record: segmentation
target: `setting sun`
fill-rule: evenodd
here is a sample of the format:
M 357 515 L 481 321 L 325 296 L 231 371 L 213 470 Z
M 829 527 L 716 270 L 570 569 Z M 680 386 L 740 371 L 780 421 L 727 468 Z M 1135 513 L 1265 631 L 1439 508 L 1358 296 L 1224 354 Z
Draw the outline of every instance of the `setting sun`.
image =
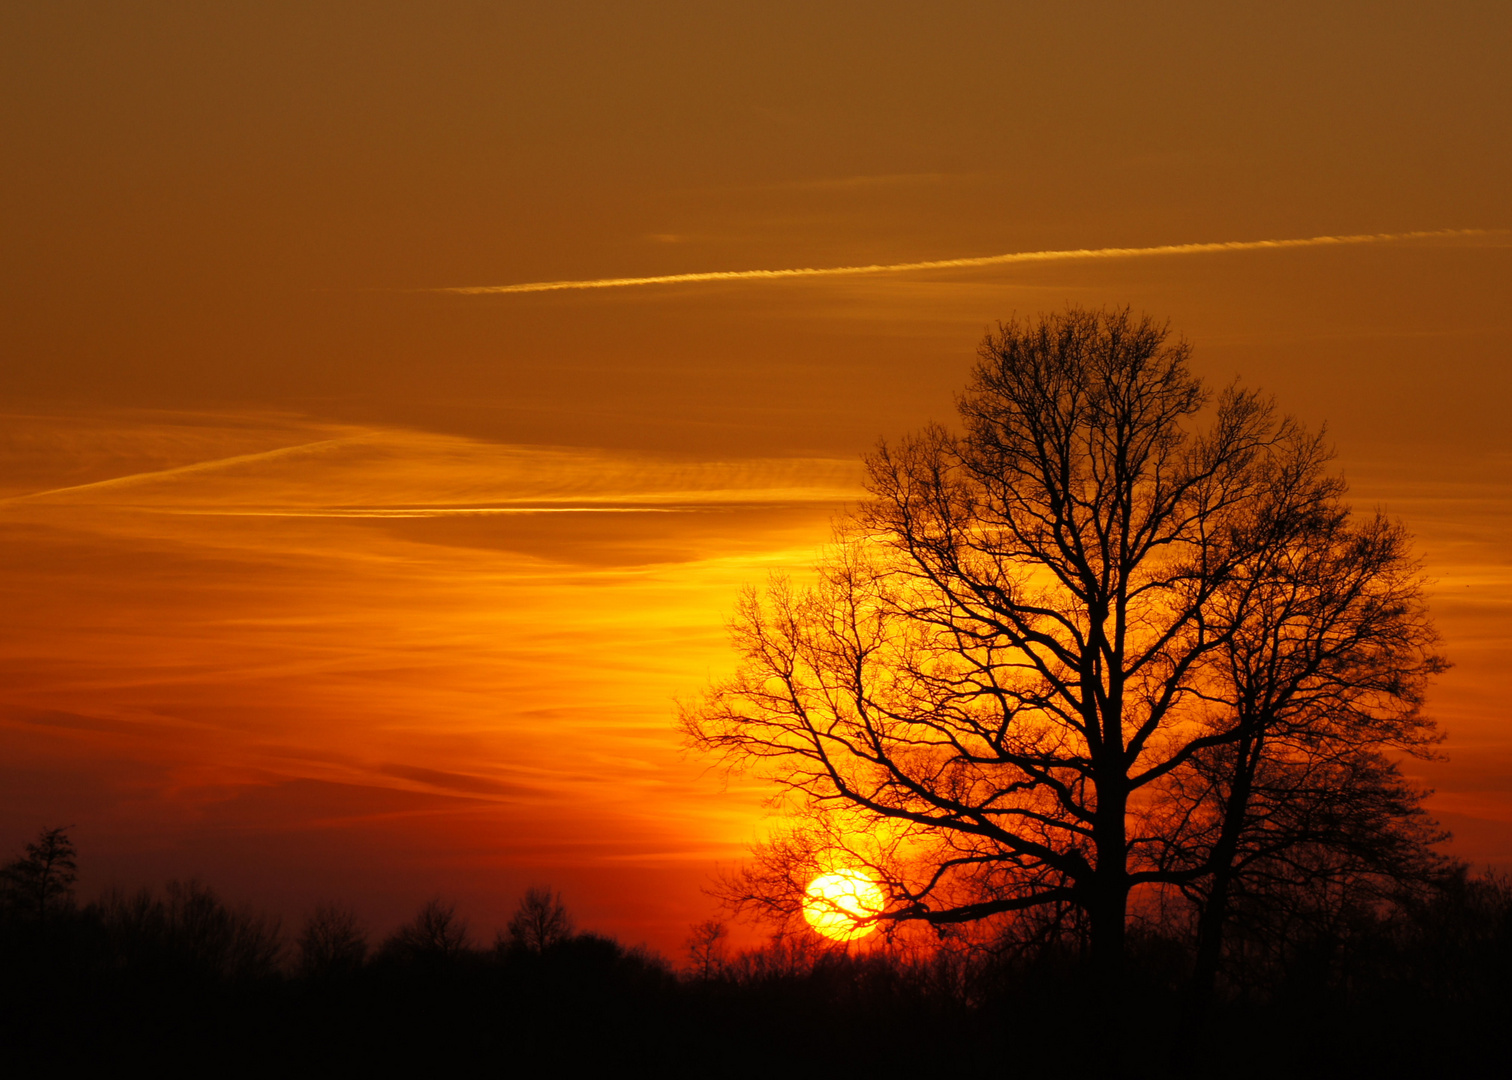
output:
M 875 923 L 858 921 L 880 912 L 885 906 L 885 897 L 880 887 L 871 877 L 861 871 L 845 869 L 821 875 L 809 883 L 803 906 L 805 918 L 817 933 L 837 941 L 857 940 L 875 931 Z

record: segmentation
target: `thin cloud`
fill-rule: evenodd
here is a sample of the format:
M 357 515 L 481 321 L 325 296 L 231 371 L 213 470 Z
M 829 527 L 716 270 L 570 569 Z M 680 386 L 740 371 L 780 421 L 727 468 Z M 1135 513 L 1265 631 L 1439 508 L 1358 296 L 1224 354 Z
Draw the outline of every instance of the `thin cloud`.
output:
M 338 518 L 371 519 L 582 514 L 613 515 L 692 513 L 844 502 L 863 495 L 855 462 L 823 458 L 797 458 L 694 461 L 595 449 L 500 444 L 435 433 L 376 428 L 347 430 L 338 437 L 308 439 L 266 451 L 226 455 L 212 439 L 203 460 L 167 468 L 131 471 L 106 479 L 64 486 L 36 485 L 43 489 L 0 499 L 0 514 L 66 514 L 85 509 L 186 517 Z
M 308 508 L 249 508 L 219 507 L 208 509 L 167 509 L 151 508 L 154 512 L 184 516 L 227 516 L 305 518 L 427 518 L 433 517 L 568 513 L 667 513 L 685 512 L 702 508 L 580 505 L 555 506 L 504 506 L 381 508 L 314 507 Z
M 146 482 L 210 472 L 256 462 L 261 463 L 297 455 L 314 453 L 350 444 L 356 440 L 349 437 L 314 441 L 258 452 L 213 459 L 165 469 L 145 471 L 103 480 L 33 492 L 0 500 L 0 506 L 84 492 L 100 492 L 137 485 Z
M 963 179 L 973 174 L 958 174 L 937 172 L 860 175 L 824 179 L 792 181 L 747 187 L 746 190 L 846 191 L 877 187 L 890 187 L 937 183 Z
M 762 280 L 807 277 L 851 276 L 900 272 L 972 268 L 1023 263 L 1196 254 L 1366 244 L 1419 239 L 1484 236 L 1508 230 L 1454 229 L 1269 240 L 1196 243 L 1135 248 L 1118 247 L 1009 253 L 998 255 L 952 259 L 820 268 L 719 271 L 650 276 L 540 282 L 492 286 L 463 286 L 426 289 L 416 291 L 474 295 L 529 293 L 742 280 Z

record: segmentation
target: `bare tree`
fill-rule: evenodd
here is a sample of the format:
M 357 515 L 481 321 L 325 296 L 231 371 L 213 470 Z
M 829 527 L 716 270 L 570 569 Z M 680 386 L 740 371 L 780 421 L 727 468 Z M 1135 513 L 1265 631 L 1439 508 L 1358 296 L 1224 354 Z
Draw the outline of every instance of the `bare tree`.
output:
M 726 944 L 728 929 L 723 920 L 709 919 L 693 925 L 686 942 L 686 946 L 693 974 L 699 979 L 707 981 L 721 974 L 728 962 L 728 952 Z
M 1226 738 L 1206 748 L 1172 787 L 1182 826 L 1171 835 L 1171 852 L 1187 863 L 1199 909 L 1194 985 L 1199 995 L 1211 992 L 1232 896 L 1255 903 L 1262 895 L 1321 881 L 1396 888 L 1409 878 L 1423 879 L 1440 868 L 1430 845 L 1443 838 L 1421 808 L 1422 793 L 1413 789 L 1380 751 L 1387 748 L 1426 757 L 1440 736 L 1421 710 L 1426 683 L 1447 665 L 1431 648 L 1437 640 L 1427 616 L 1420 575 L 1404 529 L 1379 515 L 1356 523 L 1338 500 L 1332 498 L 1307 528 L 1281 547 L 1260 581 L 1241 569 L 1230 588 L 1245 595 L 1244 610 L 1216 653 L 1211 668 L 1215 726 Z
M 455 906 L 435 897 L 424 904 L 413 920 L 398 929 L 383 943 L 382 954 L 388 957 L 411 962 L 455 959 L 468 950 L 468 923 L 457 915 Z
M 234 979 L 265 977 L 276 971 L 283 946 L 280 936 L 281 923 L 277 917 L 260 914 L 247 907 L 229 909 L 212 888 L 194 880 L 185 882 L 171 881 L 167 884 L 164 911 L 169 939 L 192 965 Z
M 280 919 L 247 908 L 229 909 L 211 887 L 193 881 L 169 881 L 162 899 L 145 889 L 130 893 L 111 888 L 90 906 L 122 964 L 166 962 L 214 979 L 255 980 L 272 976 L 277 970 L 283 947 Z
M 11 908 L 45 925 L 50 915 L 70 907 L 73 901 L 73 885 L 76 879 L 76 853 L 66 833 L 66 826 L 40 830 L 37 842 L 25 844 L 25 854 L 0 868 L 0 885 Z
M 300 972 L 307 977 L 324 978 L 348 974 L 361 968 L 368 953 L 368 936 L 355 911 L 348 907 L 332 903 L 322 903 L 317 905 L 307 918 L 297 940 Z
M 528 888 L 507 926 L 508 944 L 512 947 L 539 954 L 544 952 L 552 946 L 571 937 L 573 933 L 573 921 L 559 894 L 554 892 L 547 886 L 533 886 Z
M 689 743 L 776 779 L 803 825 L 759 851 L 746 899 L 791 912 L 808 873 L 834 863 L 865 866 L 887 883 L 892 899 L 880 922 L 921 920 L 940 926 L 1044 907 L 1084 912 L 1096 968 L 1110 987 L 1119 980 L 1130 891 L 1210 879 L 1221 856 L 1174 857 L 1191 777 L 1252 730 L 1220 665 L 1255 622 L 1298 545 L 1342 512 L 1342 484 L 1326 475 L 1323 444 L 1257 394 L 1234 386 L 1210 396 L 1187 366 L 1189 347 L 1146 317 L 1071 309 L 1031 324 L 1009 323 L 984 340 L 973 380 L 959 402 L 963 433 L 936 427 L 868 458 L 870 498 L 855 514 L 809 590 L 779 582 L 743 597 L 732 628 L 742 661 L 736 675 L 682 712 Z M 1378 704 L 1414 694 L 1412 678 L 1401 686 L 1375 685 L 1352 708 L 1293 712 L 1300 728 L 1331 722 L 1363 749 L 1389 742 L 1407 729 L 1373 723 Z M 1398 633 L 1411 653 L 1429 630 L 1420 613 L 1380 630 L 1361 623 L 1362 649 Z M 1412 569 L 1395 562 L 1365 575 L 1370 587 L 1395 574 L 1408 596 L 1417 585 Z M 1277 645 L 1283 656 L 1308 648 L 1306 636 Z M 1366 676 L 1344 664 L 1335 672 L 1341 683 Z

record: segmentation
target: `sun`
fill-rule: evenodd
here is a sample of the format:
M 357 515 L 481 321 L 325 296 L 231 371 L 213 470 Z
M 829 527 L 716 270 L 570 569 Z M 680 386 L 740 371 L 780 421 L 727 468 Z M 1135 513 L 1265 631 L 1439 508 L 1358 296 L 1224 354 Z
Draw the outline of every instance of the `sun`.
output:
M 819 934 L 837 941 L 856 940 L 875 931 L 876 923 L 861 923 L 857 920 L 880 912 L 885 907 L 885 897 L 880 887 L 870 876 L 858 870 L 842 869 L 817 876 L 807 887 L 803 907 L 805 919 Z

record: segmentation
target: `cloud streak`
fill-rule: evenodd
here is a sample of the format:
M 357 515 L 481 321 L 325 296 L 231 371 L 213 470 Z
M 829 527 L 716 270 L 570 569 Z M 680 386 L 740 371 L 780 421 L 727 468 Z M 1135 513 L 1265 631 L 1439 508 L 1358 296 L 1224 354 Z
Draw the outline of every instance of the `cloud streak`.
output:
M 916 271 L 973 268 L 1012 264 L 1251 251 L 1368 244 L 1420 239 L 1487 236 L 1508 230 L 1448 229 L 1440 230 L 1310 237 L 1306 238 L 1196 243 L 1134 248 L 1119 247 L 1021 252 L 978 257 L 833 267 L 719 271 L 650 276 L 538 282 L 491 286 L 462 286 L 427 289 L 417 291 L 472 295 L 491 295 L 728 281 L 850 276 Z
M 836 504 L 864 496 L 855 461 L 818 458 L 691 460 L 595 449 L 504 444 L 397 428 L 338 429 L 314 424 L 303 430 L 277 429 L 269 433 L 292 444 L 252 453 L 225 454 L 223 441 L 208 436 L 199 448 L 185 440 L 177 448 L 184 456 L 204 452 L 204 459 L 162 468 L 132 471 L 88 483 L 48 484 L 46 473 L 35 478 L 36 490 L 0 499 L 0 520 L 73 520 L 68 515 L 87 509 L 189 517 L 381 519 L 581 514 L 615 515 L 690 513 Z M 77 472 L 61 446 L 54 455 L 63 460 L 60 476 Z M 0 477 L 12 461 L 0 446 Z M 104 470 L 111 462 L 90 457 L 93 470 Z M 142 456 L 127 453 L 122 462 L 136 463 Z
M 41 500 L 60 495 L 72 495 L 88 492 L 97 493 L 139 485 L 144 482 L 190 476 L 223 470 L 252 463 L 265 463 L 292 456 L 316 453 L 350 444 L 355 440 L 348 438 L 336 438 L 302 443 L 271 450 L 201 461 L 181 466 L 135 473 L 99 481 L 54 488 L 0 499 L 0 506 Z

